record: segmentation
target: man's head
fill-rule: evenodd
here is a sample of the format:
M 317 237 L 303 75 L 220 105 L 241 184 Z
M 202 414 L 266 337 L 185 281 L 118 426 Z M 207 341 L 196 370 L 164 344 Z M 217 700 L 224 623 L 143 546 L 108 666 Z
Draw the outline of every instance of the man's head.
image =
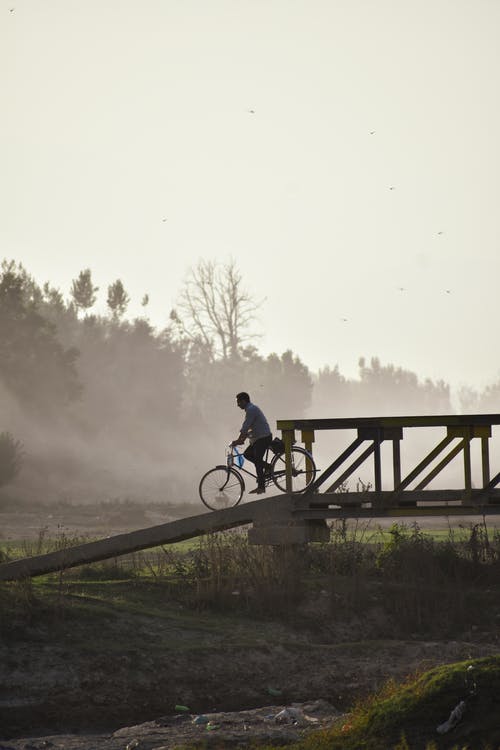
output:
M 248 393 L 244 392 L 241 392 L 237 394 L 236 398 L 237 404 L 241 409 L 245 409 L 248 404 L 250 401 L 250 397 Z

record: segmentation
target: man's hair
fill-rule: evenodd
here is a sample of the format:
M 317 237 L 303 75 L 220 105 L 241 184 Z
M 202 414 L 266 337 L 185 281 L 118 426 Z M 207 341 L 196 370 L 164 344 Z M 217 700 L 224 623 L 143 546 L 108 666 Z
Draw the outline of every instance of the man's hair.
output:
M 241 392 L 236 395 L 237 400 L 243 400 L 249 402 L 250 402 L 250 397 L 248 393 L 244 392 Z

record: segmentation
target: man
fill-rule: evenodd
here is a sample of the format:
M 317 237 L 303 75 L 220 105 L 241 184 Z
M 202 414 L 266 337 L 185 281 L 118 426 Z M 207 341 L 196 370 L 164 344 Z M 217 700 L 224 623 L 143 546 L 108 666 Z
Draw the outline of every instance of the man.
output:
M 236 397 L 238 407 L 245 411 L 246 415 L 240 431 L 239 437 L 231 443 L 231 447 L 243 444 L 248 437 L 250 444 L 244 452 L 244 456 L 255 464 L 257 476 L 257 487 L 248 494 L 260 494 L 265 493 L 265 465 L 263 458 L 267 448 L 272 440 L 272 436 L 270 428 L 266 418 L 260 408 L 251 402 L 249 394 L 245 392 L 239 392 Z

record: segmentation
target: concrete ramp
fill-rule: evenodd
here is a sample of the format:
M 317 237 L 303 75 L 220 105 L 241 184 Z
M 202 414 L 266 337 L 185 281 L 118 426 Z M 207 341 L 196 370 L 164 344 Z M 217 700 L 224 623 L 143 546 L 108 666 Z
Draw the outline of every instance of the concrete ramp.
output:
M 260 524 L 272 523 L 285 516 L 290 517 L 292 499 L 287 495 L 280 494 L 274 497 L 269 497 L 222 510 L 210 512 L 127 533 L 33 557 L 17 560 L 0 565 L 0 581 L 8 581 L 37 576 L 86 564 L 96 562 L 161 545 L 173 543 L 205 534 L 224 530 L 256 522 Z

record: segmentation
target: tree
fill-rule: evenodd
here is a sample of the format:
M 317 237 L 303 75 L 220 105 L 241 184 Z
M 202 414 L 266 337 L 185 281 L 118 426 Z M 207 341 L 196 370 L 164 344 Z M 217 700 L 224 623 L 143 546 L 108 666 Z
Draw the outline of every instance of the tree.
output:
M 176 310 L 172 310 L 170 317 L 180 336 L 198 349 L 203 349 L 208 352 L 211 360 L 220 358 L 226 360 L 240 358 L 243 344 L 256 336 L 247 332 L 254 318 L 259 305 L 243 287 L 242 278 L 233 260 L 223 265 L 211 261 L 201 260 L 195 268 L 191 268 L 185 281 Z
M 87 269 L 81 271 L 77 279 L 73 280 L 71 290 L 71 295 L 77 309 L 85 310 L 90 308 L 95 304 L 96 298 L 96 293 L 100 287 L 94 287 L 93 284 L 91 274 L 91 270 L 87 268 Z
M 12 393 L 16 394 L 21 402 L 46 411 L 78 396 L 80 388 L 75 365 L 78 352 L 73 348 L 65 349 L 57 338 L 57 327 L 39 312 L 44 298 L 39 287 L 34 292 L 34 283 L 21 266 L 16 267 L 14 263 L 3 263 L 0 278 L 0 378 Z
M 465 396 L 464 389 L 460 392 L 460 399 L 463 409 L 469 411 L 474 410 L 480 413 L 497 412 L 500 410 L 500 380 L 485 387 L 483 391 L 478 393 L 471 390 L 468 400 Z M 465 399 L 466 405 L 463 404 Z
M 20 441 L 16 440 L 9 432 L 2 432 L 0 435 L 0 487 L 13 480 L 19 472 L 21 467 L 23 454 L 23 447 Z
M 426 414 L 439 414 L 451 411 L 449 385 L 442 380 L 435 382 L 427 378 L 421 383 L 416 374 L 400 367 L 396 367 L 392 364 L 382 365 L 377 357 L 372 357 L 368 366 L 365 360 L 362 356 L 359 360 L 359 370 L 360 380 L 354 395 L 359 404 L 365 406 L 365 413 L 372 413 L 413 414 L 417 413 Z
M 125 312 L 130 299 L 124 288 L 121 280 L 117 279 L 114 283 L 108 286 L 107 304 L 112 313 L 113 319 L 118 320 Z

